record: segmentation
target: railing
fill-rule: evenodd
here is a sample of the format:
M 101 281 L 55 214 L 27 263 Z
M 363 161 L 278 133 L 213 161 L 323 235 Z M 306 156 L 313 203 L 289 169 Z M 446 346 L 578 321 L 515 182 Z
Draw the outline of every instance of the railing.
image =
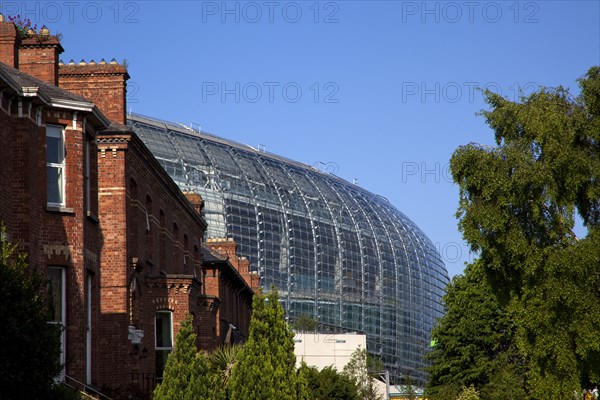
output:
M 87 397 L 99 400 L 113 400 L 113 399 L 101 393 L 95 389 L 69 376 L 65 374 L 64 377 L 64 384 L 67 386 L 77 390 Z
M 150 399 L 152 393 L 157 384 L 156 374 L 152 373 L 139 373 L 135 372 L 130 374 L 131 378 L 131 384 L 138 387 L 142 394 L 144 399 Z

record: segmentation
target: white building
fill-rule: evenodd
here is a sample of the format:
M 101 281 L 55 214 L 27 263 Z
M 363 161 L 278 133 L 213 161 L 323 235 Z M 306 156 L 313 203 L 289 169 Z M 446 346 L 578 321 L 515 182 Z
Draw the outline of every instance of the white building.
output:
M 295 348 L 295 352 L 297 359 L 297 367 L 304 361 L 307 365 L 316 367 L 320 370 L 328 366 L 332 366 L 341 372 L 350 359 L 353 352 L 359 348 L 366 349 L 366 335 L 353 333 L 341 334 L 298 333 L 294 336 Z

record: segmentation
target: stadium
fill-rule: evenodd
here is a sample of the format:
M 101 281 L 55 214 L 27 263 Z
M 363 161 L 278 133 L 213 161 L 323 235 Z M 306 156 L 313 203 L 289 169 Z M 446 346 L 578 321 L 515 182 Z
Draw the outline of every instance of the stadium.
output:
M 443 313 L 442 297 L 449 278 L 443 262 L 433 244 L 417 226 L 386 199 L 320 169 L 178 124 L 134 114 L 128 116 L 128 123 L 182 190 L 200 194 L 205 201 L 204 216 L 208 223 L 207 238 L 232 237 L 238 244 L 238 253 L 250 259 L 252 269 L 258 273 L 261 287 L 268 291 L 273 284 L 277 288 L 290 321 L 306 315 L 317 321 L 319 332 L 362 332 L 366 334 L 368 351 L 380 357 L 394 384 L 405 383 L 408 379 L 418 386 L 424 386 L 427 376 L 424 370 L 431 332 L 435 322 Z

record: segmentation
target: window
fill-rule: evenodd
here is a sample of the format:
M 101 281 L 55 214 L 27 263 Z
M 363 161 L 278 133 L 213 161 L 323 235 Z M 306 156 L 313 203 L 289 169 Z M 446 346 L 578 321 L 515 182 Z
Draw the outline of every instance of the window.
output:
M 91 184 L 90 180 L 91 168 L 90 162 L 91 150 L 91 139 L 86 136 L 84 143 L 84 179 L 84 185 L 85 209 L 86 212 L 91 212 Z
M 56 324 L 61 326 L 61 333 L 60 337 L 61 347 L 60 363 L 64 366 L 65 362 L 65 336 L 66 314 L 65 269 L 61 267 L 49 267 L 47 271 L 48 287 L 47 291 L 48 297 L 48 301 L 50 312 L 50 319 L 49 323 Z M 64 378 L 64 369 L 60 377 L 61 382 Z
M 51 205 L 60 206 L 65 206 L 65 158 L 64 131 L 63 127 L 50 125 L 46 126 L 46 145 L 47 167 L 47 203 Z
M 161 311 L 156 313 L 155 330 L 156 369 L 156 375 L 157 379 L 162 380 L 163 373 L 169 353 L 171 353 L 173 349 L 172 330 L 172 312 L 168 311 Z

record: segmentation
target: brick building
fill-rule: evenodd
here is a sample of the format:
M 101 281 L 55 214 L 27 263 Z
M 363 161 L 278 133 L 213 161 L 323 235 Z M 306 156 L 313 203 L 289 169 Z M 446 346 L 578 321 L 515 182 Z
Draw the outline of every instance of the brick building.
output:
M 207 223 L 201 215 L 203 202 L 199 194 L 182 193 L 146 147 L 125 123 L 127 70 L 115 61 L 61 64 L 57 58 L 63 50 L 58 40 L 44 28 L 32 37 L 22 38 L 12 22 L 7 22 L 0 16 L 0 219 L 6 226 L 7 236 L 27 253 L 30 266 L 46 275 L 55 323 L 65 326 L 62 335 L 64 374 L 66 382 L 79 387 L 92 386 L 116 399 L 132 396 L 147 398 L 161 374 L 168 354 L 173 348 L 180 321 L 189 313 L 193 314 L 200 347 L 209 350 L 226 341 L 242 340 L 247 336 L 253 291 L 258 282 L 248 269 L 248 261 L 235 255 L 235 242 L 203 243 Z
M 225 343 L 229 344 L 243 342 L 247 339 L 249 328 L 253 292 L 258 289 L 259 282 L 258 275 L 249 271 L 249 261 L 244 257 L 236 256 L 236 243 L 231 239 L 208 239 L 202 248 L 203 264 L 203 279 L 202 296 L 204 307 L 200 315 L 201 324 L 199 328 L 200 347 L 209 351 Z
M 56 39 L 48 34 L 41 42 L 34 39 L 20 40 L 13 24 L 0 21 L 0 164 L 0 221 L 5 224 L 8 238 L 27 254 L 29 264 L 48 277 L 54 323 L 64 326 L 61 336 L 63 372 L 77 380 L 91 382 L 95 363 L 94 336 L 97 330 L 99 315 L 99 258 L 102 239 L 98 219 L 96 140 L 97 132 L 110 126 L 110 122 L 93 103 L 82 97 L 57 87 L 58 54 L 63 50 Z

